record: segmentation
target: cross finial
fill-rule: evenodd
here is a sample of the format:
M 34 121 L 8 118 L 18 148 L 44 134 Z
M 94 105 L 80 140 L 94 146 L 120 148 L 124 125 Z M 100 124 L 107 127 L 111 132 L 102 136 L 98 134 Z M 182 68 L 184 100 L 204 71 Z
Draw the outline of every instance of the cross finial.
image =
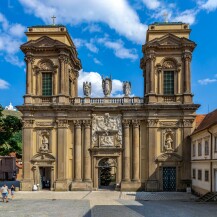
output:
M 164 22 L 168 23 L 168 13 L 166 12 L 163 14 L 164 18 Z
M 55 21 L 56 17 L 54 15 L 51 17 L 53 20 L 53 25 L 55 25 Z

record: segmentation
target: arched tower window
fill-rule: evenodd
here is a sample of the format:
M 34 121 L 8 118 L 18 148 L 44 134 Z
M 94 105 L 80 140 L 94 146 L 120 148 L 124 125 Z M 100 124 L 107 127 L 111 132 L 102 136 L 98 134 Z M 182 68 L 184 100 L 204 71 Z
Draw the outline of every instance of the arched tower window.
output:
M 42 95 L 45 96 L 52 96 L 53 89 L 53 85 L 51 84 L 53 83 L 52 79 L 53 81 L 52 77 L 52 73 L 46 72 L 42 72 Z

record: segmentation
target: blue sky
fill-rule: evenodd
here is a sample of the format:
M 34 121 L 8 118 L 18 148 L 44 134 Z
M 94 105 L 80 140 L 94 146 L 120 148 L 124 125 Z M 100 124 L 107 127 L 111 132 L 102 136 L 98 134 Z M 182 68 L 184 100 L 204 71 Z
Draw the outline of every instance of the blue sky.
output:
M 86 80 L 92 81 L 92 96 L 102 96 L 101 80 L 101 76 L 112 76 L 113 82 L 113 96 L 121 96 L 122 92 L 122 81 L 131 81 L 132 85 L 132 95 L 143 97 L 143 82 L 142 71 L 139 66 L 141 56 L 142 58 L 141 46 L 145 43 L 146 31 L 148 25 L 154 22 L 160 22 L 164 20 L 163 15 L 166 11 L 170 22 L 179 21 L 189 23 L 192 30 L 190 39 L 197 43 L 197 47 L 194 52 L 192 63 L 192 91 L 194 94 L 194 102 L 202 104 L 197 113 L 206 113 L 217 108 L 217 71 L 216 67 L 217 59 L 217 45 L 216 41 L 217 29 L 216 23 L 217 19 L 217 0 L 162 0 L 110 0 L 106 1 L 102 0 L 29 0 L 0 0 L 0 104 L 5 106 L 12 102 L 14 106 L 23 104 L 23 96 L 25 92 L 25 66 L 24 57 L 19 48 L 21 44 L 26 42 L 26 37 L 24 33 L 27 27 L 34 25 L 52 24 L 51 16 L 56 15 L 56 23 L 66 25 L 69 32 L 78 49 L 79 57 L 81 59 L 83 68 L 80 74 L 79 80 L 81 85 Z M 82 97 L 82 89 L 80 84 L 79 88 L 79 93 Z

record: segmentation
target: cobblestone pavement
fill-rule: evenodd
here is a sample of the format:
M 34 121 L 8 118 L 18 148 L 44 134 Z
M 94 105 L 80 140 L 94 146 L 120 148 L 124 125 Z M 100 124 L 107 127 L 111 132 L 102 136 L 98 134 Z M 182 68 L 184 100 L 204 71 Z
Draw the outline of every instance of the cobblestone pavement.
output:
M 153 193 L 149 192 L 128 192 L 106 191 L 99 191 L 63 192 L 57 192 L 41 191 L 39 192 L 16 192 L 15 199 L 13 200 L 9 199 L 9 203 L 4 203 L 0 202 L 0 216 L 15 217 L 58 217 L 117 217 L 171 217 L 216 217 L 217 209 L 217 203 L 199 203 L 195 202 L 195 198 L 192 194 L 173 192 L 170 193 L 164 192 Z

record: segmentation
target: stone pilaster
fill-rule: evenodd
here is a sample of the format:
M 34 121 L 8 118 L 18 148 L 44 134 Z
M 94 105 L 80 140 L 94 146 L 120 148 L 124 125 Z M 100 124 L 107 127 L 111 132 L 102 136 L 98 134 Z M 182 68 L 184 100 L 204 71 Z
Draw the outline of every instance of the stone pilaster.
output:
M 133 155 L 133 166 L 132 177 L 132 181 L 134 181 L 138 182 L 140 179 L 140 174 L 139 176 L 140 168 L 140 159 L 139 142 L 139 120 L 134 120 L 132 121 L 133 125 L 133 149 L 132 147 Z
M 34 181 L 34 175 L 32 171 L 32 168 L 31 159 L 33 156 L 33 128 L 34 120 L 24 120 L 23 125 L 23 179 L 21 183 L 21 190 L 24 191 L 31 191 L 33 187 Z
M 89 150 L 91 141 L 90 140 L 90 135 L 91 121 L 87 120 L 88 121 L 84 121 L 84 181 L 90 182 L 91 180 L 91 159 Z
M 184 93 L 191 93 L 191 74 L 190 69 L 191 55 L 190 53 L 186 53 L 183 55 L 184 63 Z
M 129 131 L 130 127 L 130 122 L 129 120 L 125 120 L 123 121 L 124 135 L 124 144 L 123 161 L 123 181 L 125 181 L 129 182 L 130 180 L 130 173 L 131 169 L 130 162 L 130 129 Z
M 156 59 L 154 55 L 151 55 L 150 58 L 151 62 L 150 60 L 151 67 L 150 76 L 150 93 L 155 93 L 155 61 Z
M 58 129 L 57 130 L 57 137 L 58 135 L 57 142 L 57 179 L 55 183 L 55 190 L 58 191 L 64 191 L 68 190 L 68 182 L 67 177 L 68 165 L 67 167 L 68 159 L 68 152 L 67 154 L 68 146 L 68 142 L 67 138 L 68 138 L 67 134 L 68 130 L 68 121 L 65 119 L 61 119 L 57 120 Z
M 59 58 L 60 66 L 60 83 L 59 94 L 64 95 L 65 91 L 65 58 L 64 56 L 60 56 Z

